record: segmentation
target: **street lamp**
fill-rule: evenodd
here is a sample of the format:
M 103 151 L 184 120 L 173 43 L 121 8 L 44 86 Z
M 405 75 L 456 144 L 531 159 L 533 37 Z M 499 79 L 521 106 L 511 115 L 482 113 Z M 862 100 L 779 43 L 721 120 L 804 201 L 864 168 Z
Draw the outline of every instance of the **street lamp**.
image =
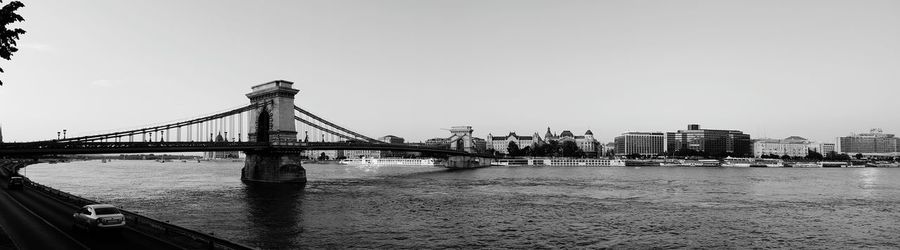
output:
M 58 131 L 57 134 L 57 140 L 60 140 L 60 136 L 61 132 Z
M 63 139 L 66 139 L 66 129 L 63 129 Z

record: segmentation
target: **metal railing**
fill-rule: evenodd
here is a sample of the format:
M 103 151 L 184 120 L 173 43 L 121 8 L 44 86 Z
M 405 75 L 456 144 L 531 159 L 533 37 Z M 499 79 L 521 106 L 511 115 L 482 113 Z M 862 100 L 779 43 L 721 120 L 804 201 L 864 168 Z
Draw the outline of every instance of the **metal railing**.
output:
M 141 229 L 146 229 L 153 230 L 153 235 L 165 237 L 184 237 L 198 243 L 208 249 L 236 250 L 243 249 L 255 249 L 250 247 L 189 229 L 157 220 L 128 211 L 119 209 L 126 218 L 127 224 L 141 226 Z M 28 180 L 26 185 L 35 190 L 51 196 L 68 203 L 79 207 L 89 204 L 96 204 L 101 202 L 94 201 L 65 192 Z

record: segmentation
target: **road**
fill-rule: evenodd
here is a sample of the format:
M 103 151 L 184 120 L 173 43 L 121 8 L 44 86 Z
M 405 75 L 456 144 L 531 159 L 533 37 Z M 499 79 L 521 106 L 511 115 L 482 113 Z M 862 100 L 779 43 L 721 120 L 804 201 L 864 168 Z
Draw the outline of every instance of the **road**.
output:
M 0 192 L 0 210 L 2 214 L 0 218 L 0 223 L 17 247 L 22 250 L 39 249 L 127 249 L 131 250 L 144 249 L 182 249 L 169 243 L 139 232 L 129 227 L 118 231 L 89 233 L 72 227 L 72 215 L 78 207 L 62 202 L 27 187 L 22 190 L 11 190 L 7 189 L 8 179 L 7 168 L 0 168 L 0 184 L 3 188 Z

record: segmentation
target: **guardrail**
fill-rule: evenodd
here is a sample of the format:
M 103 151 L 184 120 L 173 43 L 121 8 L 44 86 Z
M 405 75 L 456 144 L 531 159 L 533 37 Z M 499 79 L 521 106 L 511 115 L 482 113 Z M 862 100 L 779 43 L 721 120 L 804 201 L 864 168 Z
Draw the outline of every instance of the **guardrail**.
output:
M 120 209 L 126 220 L 129 225 L 136 225 L 143 229 L 153 230 L 154 235 L 166 237 L 184 237 L 200 244 L 207 249 L 238 250 L 247 249 L 254 249 L 247 246 L 236 243 L 175 225 L 160 221 L 131 212 Z M 81 197 L 28 180 L 26 185 L 37 191 L 50 195 L 60 200 L 80 207 L 84 205 L 102 203 Z

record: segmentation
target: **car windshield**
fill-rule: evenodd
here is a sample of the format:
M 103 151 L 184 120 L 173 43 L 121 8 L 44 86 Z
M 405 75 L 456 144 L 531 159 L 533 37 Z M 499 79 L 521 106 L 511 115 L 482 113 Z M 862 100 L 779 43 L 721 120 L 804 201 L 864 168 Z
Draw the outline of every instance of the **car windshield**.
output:
M 100 208 L 95 208 L 95 211 L 97 215 L 116 214 L 120 213 L 119 212 L 116 208 L 110 207 L 102 207 Z

